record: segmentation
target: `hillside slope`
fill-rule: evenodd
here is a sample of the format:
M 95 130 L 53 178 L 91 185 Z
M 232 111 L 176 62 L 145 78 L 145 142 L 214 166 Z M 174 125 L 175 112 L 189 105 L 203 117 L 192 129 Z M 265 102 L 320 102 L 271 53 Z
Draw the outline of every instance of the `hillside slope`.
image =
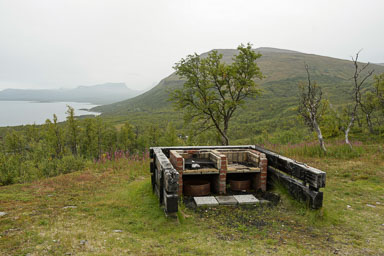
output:
M 317 81 L 323 89 L 324 97 L 329 99 L 335 105 L 346 102 L 350 94 L 352 85 L 353 65 L 351 61 L 322 56 L 272 48 L 259 48 L 255 50 L 263 55 L 257 62 L 266 78 L 259 82 L 264 94 L 253 100 L 249 100 L 246 108 L 238 111 L 234 122 L 247 126 L 248 132 L 259 133 L 255 127 L 256 123 L 278 120 L 280 123 L 291 122 L 292 117 L 296 117 L 295 108 L 297 104 L 298 82 L 307 80 L 304 66 L 306 62 L 310 67 L 312 79 Z M 134 123 L 144 122 L 165 124 L 169 120 L 177 124 L 180 123 L 181 114 L 174 111 L 168 99 L 169 91 L 182 86 L 183 81 L 173 73 L 161 81 L 158 85 L 147 92 L 131 99 L 95 108 L 94 110 L 102 112 L 105 117 L 120 121 L 129 120 Z M 233 49 L 218 49 L 223 56 L 224 61 L 230 62 L 232 57 L 237 51 Z M 371 68 L 375 69 L 375 73 L 384 73 L 384 66 L 371 64 Z M 267 124 L 271 127 L 276 126 L 276 122 Z M 238 131 L 236 137 L 242 138 Z M 204 52 L 203 57 L 208 54 Z

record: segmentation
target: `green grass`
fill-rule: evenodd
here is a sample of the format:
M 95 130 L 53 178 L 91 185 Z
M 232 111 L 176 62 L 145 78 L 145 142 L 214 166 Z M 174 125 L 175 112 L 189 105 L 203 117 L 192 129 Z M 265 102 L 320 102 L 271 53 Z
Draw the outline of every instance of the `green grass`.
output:
M 290 197 L 283 188 L 277 187 L 275 191 L 281 194 L 282 200 L 276 207 L 259 206 L 202 208 L 195 210 L 190 209 L 181 203 L 178 218 L 166 218 L 151 190 L 148 161 L 121 160 L 102 164 L 92 164 L 84 171 L 63 175 L 26 184 L 0 187 L 0 210 L 9 213 L 0 218 L 0 255 L 61 255 L 68 253 L 75 255 L 245 255 L 328 255 L 336 253 L 354 255 L 381 255 L 384 251 L 382 240 L 384 236 L 384 189 L 382 185 L 384 180 L 384 161 L 374 150 L 381 145 L 360 145 L 364 150 L 357 156 L 341 159 L 331 156 L 312 157 L 297 151 L 285 151 L 287 155 L 314 166 L 327 172 L 327 185 L 324 191 L 324 207 L 316 211 L 310 210 Z M 62 208 L 66 206 L 76 206 L 76 208 Z M 284 147 L 274 148 L 283 151 Z M 367 204 L 376 206 L 370 208 Z

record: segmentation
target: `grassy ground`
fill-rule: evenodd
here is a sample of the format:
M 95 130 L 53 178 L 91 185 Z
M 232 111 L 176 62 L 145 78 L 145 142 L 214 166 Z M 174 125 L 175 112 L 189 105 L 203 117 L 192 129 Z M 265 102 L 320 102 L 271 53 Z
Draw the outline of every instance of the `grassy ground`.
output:
M 148 160 L 127 160 L 91 165 L 87 170 L 27 184 L 0 187 L 0 210 L 8 214 L 0 218 L 0 255 L 114 255 L 220 255 L 328 255 L 332 254 L 347 255 L 384 255 L 384 158 L 379 145 L 360 145 L 359 154 L 351 154 L 343 159 L 333 156 L 312 157 L 310 153 L 294 147 L 275 149 L 327 172 L 327 187 L 323 190 L 325 194 L 323 210 L 315 211 L 309 210 L 293 200 L 281 189 L 282 200 L 277 207 L 221 207 L 193 210 L 181 205 L 178 219 L 167 219 L 158 204 L 156 197 L 152 194 L 149 177 Z

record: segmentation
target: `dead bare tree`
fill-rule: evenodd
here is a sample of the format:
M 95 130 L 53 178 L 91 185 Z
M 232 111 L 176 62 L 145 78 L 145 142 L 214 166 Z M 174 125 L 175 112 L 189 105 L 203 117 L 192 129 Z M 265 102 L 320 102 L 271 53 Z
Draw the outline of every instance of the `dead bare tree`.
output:
M 349 119 L 348 124 L 345 130 L 344 129 L 345 135 L 345 141 L 352 149 L 352 146 L 349 140 L 349 134 L 350 130 L 352 127 L 356 118 L 358 107 L 360 106 L 364 113 L 363 107 L 362 100 L 361 102 L 362 96 L 362 92 L 363 86 L 367 79 L 373 74 L 374 70 L 366 71 L 367 67 L 369 66 L 369 62 L 365 64 L 360 68 L 358 61 L 359 53 L 360 55 L 361 50 L 356 53 L 355 59 L 353 56 L 352 59 L 354 67 L 353 84 L 354 84 L 353 93 L 353 98 L 354 100 L 353 107 L 349 114 Z
M 303 118 L 305 123 L 311 131 L 316 131 L 317 135 L 321 149 L 326 153 L 326 149 L 320 126 L 319 127 L 319 122 L 324 111 L 324 105 L 322 101 L 322 92 L 321 87 L 318 86 L 316 82 L 312 83 L 310 75 L 309 68 L 307 64 L 305 64 L 305 68 L 307 75 L 307 84 L 299 84 L 300 91 L 300 95 L 299 107 L 298 109 L 299 113 Z

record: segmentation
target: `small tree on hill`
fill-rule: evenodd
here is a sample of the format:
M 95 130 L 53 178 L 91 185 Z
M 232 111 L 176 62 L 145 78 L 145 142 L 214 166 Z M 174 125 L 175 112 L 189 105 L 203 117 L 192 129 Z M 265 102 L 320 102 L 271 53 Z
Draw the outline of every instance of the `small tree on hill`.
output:
M 247 46 L 241 45 L 237 48 L 239 53 L 233 57 L 233 63 L 229 64 L 222 62 L 222 55 L 215 51 L 210 52 L 206 58 L 201 58 L 198 54 L 191 55 L 177 63 L 174 68 L 177 75 L 186 80 L 182 89 L 176 90 L 171 93 L 170 100 L 174 101 L 176 108 L 185 110 L 184 119 L 188 122 L 195 122 L 200 128 L 200 132 L 213 128 L 220 134 L 223 145 L 229 145 L 229 140 L 228 135 L 229 123 L 238 107 L 245 103 L 245 99 L 256 96 L 260 93 L 258 86 L 255 82 L 255 79 L 261 79 L 264 77 L 255 61 L 262 56 L 253 51 L 250 43 Z
M 46 132 L 45 140 L 47 144 L 50 149 L 52 155 L 57 158 L 61 158 L 63 154 L 64 149 L 63 136 L 62 131 L 58 124 L 58 120 L 56 115 L 54 113 L 53 118 L 53 122 L 50 121 L 52 120 L 47 119 L 45 124 Z
M 353 84 L 353 101 L 352 109 L 350 109 L 348 117 L 348 123 L 344 130 L 345 136 L 345 141 L 352 149 L 352 146 L 349 140 L 349 132 L 352 127 L 357 116 L 358 106 L 362 107 L 362 90 L 365 83 L 368 78 L 373 74 L 374 70 L 367 71 L 369 63 L 365 64 L 361 67 L 359 62 L 358 64 L 358 59 L 360 51 L 356 53 L 355 59 L 352 57 L 354 67 Z
M 125 151 L 129 151 L 132 153 L 136 147 L 136 136 L 133 129 L 134 129 L 127 121 L 122 127 L 119 134 L 119 140 L 124 150 Z
M 77 150 L 79 141 L 79 137 L 80 129 L 78 123 L 78 122 L 75 118 L 75 114 L 74 110 L 71 106 L 67 105 L 67 113 L 66 111 L 67 117 L 67 121 L 66 126 L 67 124 L 67 138 L 71 151 L 73 155 L 77 156 L 78 151 Z
M 304 120 L 304 121 L 307 126 L 311 131 L 315 131 L 317 135 L 321 149 L 326 153 L 326 149 L 321 129 L 319 123 L 325 110 L 325 104 L 322 100 L 322 92 L 321 87 L 318 86 L 316 82 L 312 82 L 309 71 L 308 65 L 305 65 L 305 69 L 307 74 L 307 81 L 308 79 L 307 85 L 303 83 L 299 84 L 300 94 L 299 96 L 300 98 L 298 111 Z

